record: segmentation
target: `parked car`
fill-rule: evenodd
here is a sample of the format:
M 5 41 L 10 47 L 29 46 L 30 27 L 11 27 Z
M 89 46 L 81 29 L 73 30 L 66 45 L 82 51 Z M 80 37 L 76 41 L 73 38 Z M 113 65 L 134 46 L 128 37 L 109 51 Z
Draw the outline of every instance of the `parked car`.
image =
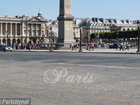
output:
M 109 48 L 112 49 L 117 49 L 119 46 L 116 44 L 112 44 L 114 45 L 109 45 Z
M 8 51 L 12 52 L 12 48 L 10 46 L 6 45 L 0 45 L 0 51 L 4 51 L 4 52 Z

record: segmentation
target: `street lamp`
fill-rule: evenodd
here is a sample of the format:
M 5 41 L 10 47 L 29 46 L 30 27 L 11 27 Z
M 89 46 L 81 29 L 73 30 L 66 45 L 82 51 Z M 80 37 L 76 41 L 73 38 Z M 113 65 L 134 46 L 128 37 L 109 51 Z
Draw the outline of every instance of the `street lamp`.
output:
M 90 21 L 85 21 L 84 20 L 83 25 L 85 28 L 87 32 L 87 51 L 89 47 L 89 35 L 90 31 L 89 33 L 90 29 L 91 23 Z
M 52 30 L 52 26 L 50 29 L 51 33 L 50 31 L 51 39 L 51 44 L 50 53 L 52 50 L 52 37 L 53 33 Z
M 79 47 L 80 45 L 79 49 L 79 52 L 82 52 L 82 27 L 83 23 L 81 23 L 79 24 L 80 30 L 80 42 Z
M 87 28 L 87 49 L 85 50 L 88 50 L 89 46 L 89 28 Z
M 119 33 L 117 30 L 117 40 L 118 42 Z
M 140 22 L 139 19 L 137 23 L 138 29 L 138 48 L 137 52 L 140 53 Z
M 117 30 L 117 38 L 116 41 L 118 46 L 117 50 L 119 47 L 119 32 Z
M 80 27 L 80 47 L 79 52 L 82 52 L 82 29 Z
M 27 39 L 28 29 L 27 25 L 28 27 L 27 18 L 26 16 L 26 37 L 25 42 L 27 45 Z
M 87 48 L 88 50 L 89 37 L 89 30 L 91 25 L 90 21 L 85 20 L 83 21 L 79 24 L 80 30 L 80 47 L 79 52 L 82 52 L 82 41 L 81 43 L 82 39 L 82 29 L 80 28 L 84 28 L 87 29 Z

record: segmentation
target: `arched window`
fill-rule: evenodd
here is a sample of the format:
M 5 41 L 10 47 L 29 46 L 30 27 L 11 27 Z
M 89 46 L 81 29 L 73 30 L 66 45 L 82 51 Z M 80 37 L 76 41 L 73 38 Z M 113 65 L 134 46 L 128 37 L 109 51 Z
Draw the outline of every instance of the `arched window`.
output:
M 6 39 L 3 39 L 3 43 L 6 43 Z
M 20 43 L 20 39 L 18 39 L 17 41 L 18 45 Z
M 14 39 L 13 38 L 12 43 L 16 43 L 16 39 Z
M 9 38 L 8 41 L 7 45 L 11 46 L 11 40 Z

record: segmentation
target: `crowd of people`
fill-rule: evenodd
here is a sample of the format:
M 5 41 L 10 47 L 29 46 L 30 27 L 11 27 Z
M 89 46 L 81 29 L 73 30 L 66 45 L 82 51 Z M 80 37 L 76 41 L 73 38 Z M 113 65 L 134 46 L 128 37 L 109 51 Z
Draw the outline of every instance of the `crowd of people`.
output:
M 29 49 L 29 50 L 34 49 L 42 48 L 37 44 L 31 43 L 29 43 L 25 44 L 27 43 L 12 43 L 11 47 L 16 50 Z M 106 49 L 110 48 L 110 44 L 101 44 L 100 41 L 97 45 L 97 43 L 95 44 L 92 42 L 90 42 L 88 46 L 86 44 L 82 44 L 82 45 L 85 49 L 87 46 L 88 49 L 86 50 L 92 51 L 90 50 L 94 51 L 94 47 L 95 49 L 96 47 L 100 49 L 101 47 L 102 49 L 102 47 Z M 117 45 L 116 49 L 122 51 L 129 50 L 132 45 L 131 43 L 131 45 L 127 42 L 129 41 L 119 41 L 121 42 L 117 42 L 117 44 L 115 45 Z M 70 49 L 73 51 L 74 50 L 76 50 L 81 46 L 80 43 L 74 42 L 73 41 L 70 45 Z M 135 48 L 136 46 L 134 43 L 133 47 Z M 49 49 L 51 45 L 48 45 Z M 2 44 L 5 45 L 7 44 Z
M 119 51 L 123 50 L 121 51 L 128 50 L 129 50 L 129 45 L 127 41 L 125 42 L 120 42 L 120 44 L 118 48 L 121 50 Z
M 71 51 L 76 50 L 78 49 L 76 48 L 79 48 L 81 46 L 79 42 L 79 44 L 75 42 L 73 42 L 70 44 L 70 48 L 73 50 Z M 94 50 L 94 43 L 90 42 L 89 52 L 90 50 Z
M 73 50 L 77 50 L 77 49 L 80 45 L 77 44 L 79 43 L 73 42 L 70 44 L 70 48 Z
M 30 50 L 35 47 L 33 46 L 36 46 L 36 44 L 27 43 L 29 44 L 23 43 L 12 43 L 12 48 L 15 49 L 19 50 L 22 49 L 28 49 Z
M 133 44 L 130 45 L 128 42 L 129 41 L 119 41 L 121 42 L 117 42 L 116 46 L 117 44 L 117 47 L 114 46 L 113 48 L 117 48 L 115 49 L 122 51 L 129 50 L 131 46 L 132 47 L 135 48 L 136 46 L 136 44 L 131 45 Z M 110 44 L 101 44 L 100 42 L 95 44 L 92 42 L 91 41 L 88 47 L 89 51 L 92 51 L 90 50 L 94 51 L 95 46 L 96 47 L 100 49 L 101 48 L 109 49 L 110 48 Z M 81 45 L 75 42 L 72 42 L 70 45 L 71 50 L 74 51 L 72 50 L 77 50 L 77 48 L 81 47 L 79 46 Z M 82 45 L 84 46 L 87 44 L 83 45 L 85 44 Z

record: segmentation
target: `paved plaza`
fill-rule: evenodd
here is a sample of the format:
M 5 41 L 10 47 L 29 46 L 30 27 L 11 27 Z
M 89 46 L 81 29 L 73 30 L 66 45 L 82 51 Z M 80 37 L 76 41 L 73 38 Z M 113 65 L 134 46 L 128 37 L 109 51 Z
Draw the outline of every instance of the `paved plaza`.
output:
M 0 52 L 0 98 L 31 98 L 32 102 L 32 105 L 140 105 L 140 54 L 124 54 L 92 53 L 83 53 L 47 52 Z M 83 81 L 83 82 L 78 81 L 77 77 L 82 77 L 83 80 L 88 80 L 87 77 L 92 77 L 92 82 Z M 54 81 L 58 75 L 62 77 L 56 79 L 59 81 Z
M 121 51 L 123 50 L 119 51 L 121 50 L 111 49 L 103 49 L 105 48 L 101 49 L 97 48 L 98 49 L 90 50 L 91 51 L 84 49 L 82 49 L 82 52 L 85 53 L 106 53 L 111 54 L 109 53 L 122 54 L 136 54 L 137 50 L 136 48 L 128 50 Z M 49 52 L 49 50 L 41 49 L 33 49 L 29 51 L 30 50 L 26 50 L 22 49 L 24 50 L 14 50 L 14 52 Z M 51 50 L 54 52 L 62 52 L 75 53 L 79 53 L 79 48 L 74 50 L 68 49 L 63 49 L 55 50 Z

